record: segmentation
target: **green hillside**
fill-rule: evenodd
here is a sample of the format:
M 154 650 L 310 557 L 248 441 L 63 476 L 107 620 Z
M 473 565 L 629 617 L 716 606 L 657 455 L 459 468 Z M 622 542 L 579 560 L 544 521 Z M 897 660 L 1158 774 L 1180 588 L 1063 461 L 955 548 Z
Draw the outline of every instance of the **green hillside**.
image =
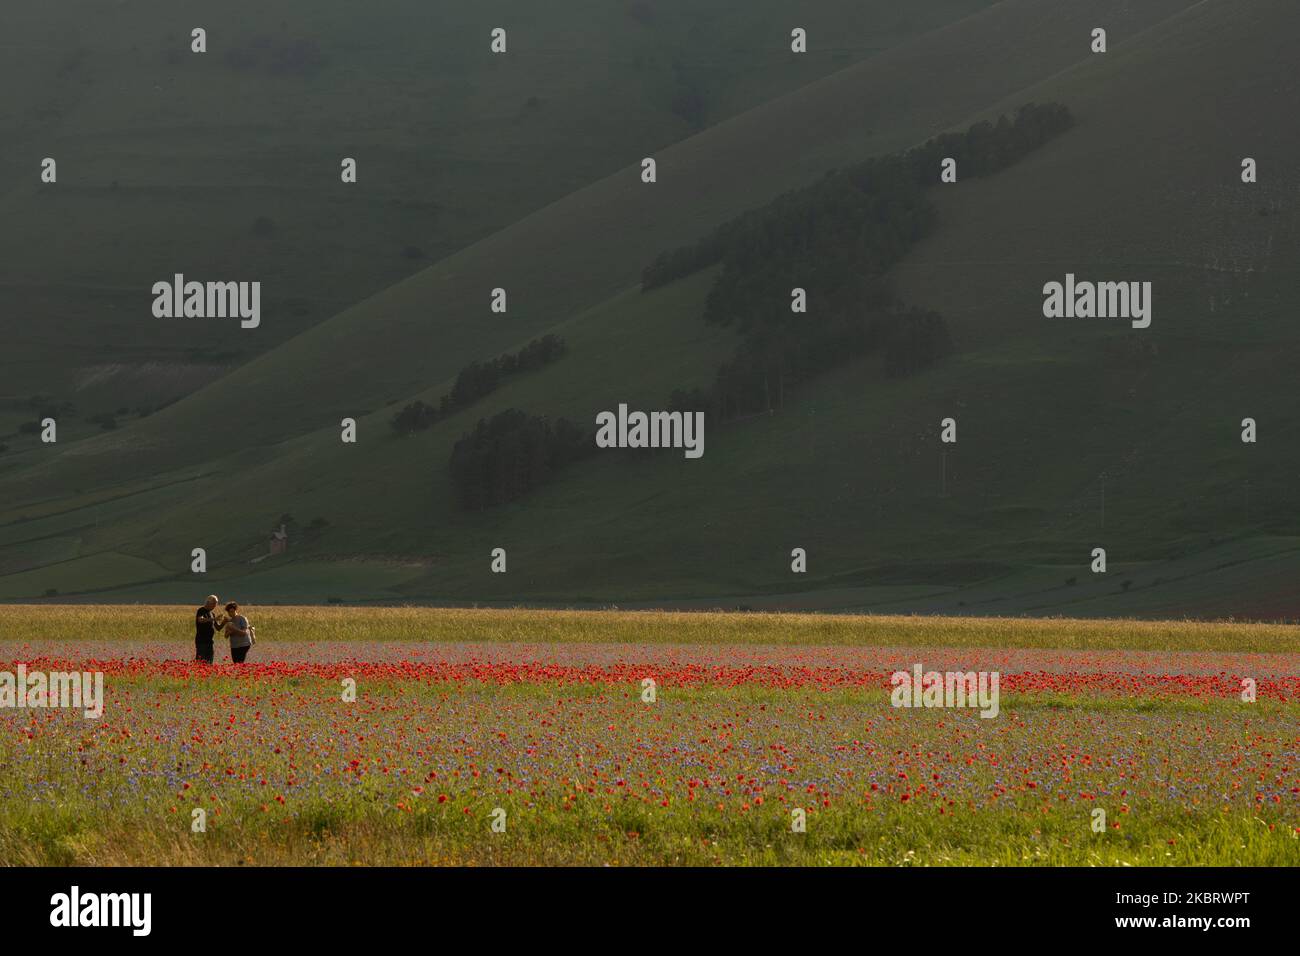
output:
M 1044 18 L 1042 2 L 1006 3 L 886 51 L 667 148 L 634 150 L 622 160 L 633 164 L 652 151 L 660 164 L 660 182 L 643 187 L 634 164 L 526 217 L 301 334 L 287 347 L 270 349 L 191 397 L 132 427 L 130 437 L 114 435 L 87 441 L 70 460 L 55 460 L 61 483 L 80 472 L 101 483 L 176 465 L 175 435 L 220 419 L 246 443 L 265 444 L 316 429 L 345 415 L 357 416 L 443 380 L 469 361 L 496 354 L 634 284 L 648 258 L 835 166 L 913 144 L 1088 54 L 1077 38 L 1097 14 L 1062 0 L 1051 0 L 1056 15 Z M 1191 0 L 1158 0 L 1131 11 L 1122 0 L 1098 0 L 1097 8 L 1136 31 Z M 512 292 L 508 317 L 493 316 L 488 309 L 490 291 L 498 286 Z M 1012 61 L 991 61 L 984 52 L 1004 45 L 1010 35 L 1024 54 Z M 38 467 L 25 487 L 11 486 L 20 500 L 46 483 Z
M 202 585 L 249 600 L 567 602 L 1091 615 L 1296 617 L 1300 610 L 1289 586 L 1300 560 L 1291 478 L 1300 466 L 1299 420 L 1282 371 L 1294 357 L 1297 242 L 1293 57 L 1285 46 L 1300 13 L 1283 0 L 1079 4 L 1009 1 L 876 54 L 668 147 L 629 152 L 656 156 L 660 182 L 644 186 L 628 165 L 267 351 L 176 404 L 112 433 L 47 448 L 17 441 L 0 464 L 0 598 L 186 599 L 196 586 L 187 572 L 191 547 L 206 546 L 213 567 Z M 705 384 L 735 346 L 735 332 L 701 321 L 713 270 L 641 294 L 637 279 L 650 258 L 829 170 L 902 148 L 1030 101 L 1067 103 L 1078 125 L 1000 174 L 934 188 L 940 226 L 893 271 L 901 300 L 943 313 L 957 346 L 947 362 L 908 379 L 887 379 L 872 358 L 838 367 L 788 395 L 782 411 L 708 431 L 705 457 L 596 455 L 521 501 L 472 515 L 455 507 L 446 466 L 452 443 L 477 420 L 509 407 L 589 423 L 598 409 L 661 406 L 671 389 Z M 409 399 L 436 400 L 462 365 L 515 348 L 545 330 L 564 336 L 569 353 L 546 369 L 511 378 L 485 399 L 412 439 L 394 436 L 386 422 Z M 1071 272 L 1086 278 L 1153 282 L 1153 326 L 1042 317 L 1041 285 Z M 324 530 L 297 537 L 289 554 L 257 563 L 268 530 L 284 512 Z M 499 285 L 511 294 L 506 317 L 488 312 L 488 293 Z M 1111 52 L 1089 54 L 1088 31 L 1107 25 Z M 360 443 L 339 443 L 338 420 L 358 418 Z M 1240 183 L 1241 157 L 1259 160 L 1260 184 Z M 939 445 L 939 421 L 958 419 L 958 445 Z M 489 573 L 491 548 L 509 550 L 509 573 Z M 134 556 L 126 575 L 104 568 L 106 553 Z M 1260 422 L 1257 445 L 1238 441 L 1244 416 Z M 1107 548 L 1108 574 L 1089 574 L 1089 553 Z M 790 573 L 792 547 L 808 549 L 808 574 Z
M 568 1 L 557 11 L 519 0 L 374 0 L 362 9 L 347 0 L 232 1 L 216 4 L 192 0 L 66 1 L 9 5 L 0 36 L 0 214 L 1 314 L 15 316 L 1 361 L 0 405 L 38 392 L 75 402 L 79 417 L 124 409 L 123 419 L 186 394 L 351 305 L 658 148 L 938 26 L 988 7 L 993 0 L 936 0 L 904 13 L 888 0 L 824 0 L 799 16 L 818 44 L 803 58 L 788 53 L 791 11 L 775 0 Z M 178 271 L 200 278 L 256 278 L 265 284 L 267 322 L 254 333 L 234 334 L 221 323 L 163 323 L 150 319 L 148 289 Z M 504 58 L 489 52 L 489 30 L 506 27 L 509 44 Z M 38 164 L 48 155 L 58 161 L 58 184 L 41 184 Z M 342 157 L 358 159 L 358 182 L 346 187 L 339 182 Z M 207 29 L 208 53 L 189 51 L 194 27 Z

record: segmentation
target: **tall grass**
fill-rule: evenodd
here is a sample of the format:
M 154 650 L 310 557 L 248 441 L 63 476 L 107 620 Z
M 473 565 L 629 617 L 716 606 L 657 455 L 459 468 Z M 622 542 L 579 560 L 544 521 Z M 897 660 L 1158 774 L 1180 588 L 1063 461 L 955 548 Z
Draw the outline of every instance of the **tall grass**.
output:
M 1094 650 L 1300 652 L 1300 625 L 1224 622 L 1000 618 L 764 613 L 499 609 L 441 609 L 422 607 L 361 608 L 308 606 L 246 607 L 262 641 L 379 641 L 910 646 L 988 647 Z M 193 636 L 193 608 L 186 606 L 0 605 L 0 641 L 33 642 L 76 639 L 185 640 Z

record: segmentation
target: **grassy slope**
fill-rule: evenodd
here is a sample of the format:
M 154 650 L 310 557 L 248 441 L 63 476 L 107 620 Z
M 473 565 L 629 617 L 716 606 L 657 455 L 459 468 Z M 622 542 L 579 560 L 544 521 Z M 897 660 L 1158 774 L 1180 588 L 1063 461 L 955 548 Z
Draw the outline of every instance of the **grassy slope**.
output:
M 703 95 L 706 122 L 716 122 L 952 19 L 986 7 L 992 0 L 939 0 L 908 16 L 887 0 L 824 0 L 802 22 L 822 42 L 804 58 L 788 54 L 789 10 L 775 0 L 714 0 L 705 12 L 686 0 L 655 0 L 639 18 L 628 4 L 577 0 L 558 12 L 521 0 L 376 0 L 362 13 L 348 0 L 293 0 L 287 3 L 134 0 L 130 5 L 73 0 L 58 4 L 21 4 L 7 12 L 0 47 L 0 123 L 7 145 L 0 159 L 0 258 L 7 266 L 0 293 L 1 328 L 15 337 L 0 356 L 0 399 L 45 391 L 77 402 L 80 414 L 169 401 L 329 316 L 623 165 L 644 150 L 662 148 L 695 130 L 671 109 L 677 84 L 689 82 Z M 256 333 L 241 333 L 222 322 L 159 322 L 150 318 L 148 288 L 179 270 L 198 278 L 256 278 L 264 282 L 266 322 Z M 277 72 L 268 67 L 275 50 L 299 42 L 317 44 L 324 61 L 317 70 Z M 488 53 L 488 30 L 498 24 L 511 30 L 508 59 Z M 37 182 L 37 163 L 47 155 L 61 163 L 57 187 Z M 359 159 L 360 182 L 344 188 L 337 175 L 343 155 Z M 189 53 L 189 31 L 198 24 L 209 30 L 209 53 Z M 275 234 L 258 239 L 250 229 L 262 215 L 275 220 Z M 419 247 L 424 257 L 406 258 L 405 247 Z
M 62 483 L 93 472 L 99 482 L 177 463 L 176 435 L 222 423 L 251 445 L 282 439 L 411 394 L 452 374 L 467 361 L 499 351 L 634 284 L 645 261 L 662 249 L 697 236 L 715 224 L 837 164 L 915 142 L 1081 57 L 1077 36 L 1093 15 L 1060 0 L 1053 0 L 1054 17 L 1043 16 L 1043 4 L 1021 1 L 999 5 L 950 28 L 901 45 L 666 149 L 646 136 L 623 159 L 630 164 L 652 150 L 660 162 L 660 183 L 643 187 L 632 164 L 314 327 L 287 347 L 273 349 L 194 396 L 121 434 L 86 442 L 71 460 L 55 460 Z M 1158 0 L 1126 18 L 1139 26 L 1185 5 L 1190 0 Z M 513 292 L 509 317 L 494 317 L 488 310 L 488 292 L 499 285 Z M 42 468 L 35 468 L 7 488 L 25 498 L 46 481 Z M 985 52 L 1003 42 L 1008 30 L 1019 40 L 1014 60 L 990 62 Z M 1125 7 L 1121 0 L 1097 0 L 1100 9 Z
M 658 596 L 789 590 L 786 553 L 797 543 L 814 554 L 807 586 L 856 587 L 905 580 L 958 585 L 994 570 L 1010 576 L 969 596 L 979 607 L 1020 592 L 1014 612 L 1058 599 L 1094 614 L 1137 601 L 1139 613 L 1195 601 L 1204 588 L 1106 594 L 1119 583 L 1063 590 L 1064 577 L 1085 575 L 1086 553 L 1102 537 L 1091 480 L 1103 469 L 1109 473 L 1106 537 L 1114 574 L 1248 530 L 1285 530 L 1253 522 L 1232 481 L 1244 475 L 1236 436 L 1236 387 L 1273 437 L 1250 451 L 1258 517 L 1281 500 L 1285 435 L 1296 425 L 1280 392 L 1259 372 L 1290 335 L 1274 321 L 1286 300 L 1269 261 L 1294 258 L 1294 208 L 1259 217 L 1235 184 L 1236 143 L 1247 142 L 1275 176 L 1257 189 L 1276 199 L 1290 131 L 1269 118 L 1284 115 L 1289 79 L 1280 40 L 1291 14 L 1280 4 L 1260 0 L 1232 9 L 1210 2 L 1146 35 L 1129 37 L 1111 27 L 1113 50 L 1030 90 L 1004 91 L 1009 100 L 1062 98 L 1080 113 L 1081 128 L 1000 178 L 953 188 L 942 198 L 945 227 L 903 267 L 904 297 L 948 312 L 964 349 L 958 361 L 909 383 L 882 384 L 869 364 L 843 370 L 804 391 L 783 416 L 711 436 L 704 462 L 596 463 L 522 504 L 472 522 L 446 511 L 436 478 L 454 422 L 416 447 L 369 446 L 359 468 L 329 431 L 285 446 L 255 476 L 223 476 L 199 505 L 228 514 L 259 488 L 292 489 L 291 504 L 265 503 L 268 518 L 289 506 L 304 519 L 319 509 L 337 526 L 329 549 L 422 554 L 434 569 L 409 568 L 390 579 L 408 596 Z M 519 241 L 533 250 L 532 276 L 579 253 L 556 242 L 560 221 L 584 226 L 637 193 L 602 183 L 336 320 L 265 364 L 290 363 L 336 334 L 352 353 L 381 346 L 402 375 L 417 357 L 432 366 L 442 355 L 399 356 L 391 345 L 411 338 L 411 318 L 396 314 L 437 281 L 463 288 L 455 262 L 486 270 Z M 704 165 L 691 176 L 693 186 L 758 119 L 828 130 L 825 114 L 858 84 L 898 84 L 878 101 L 906 111 L 912 127 L 889 126 L 896 146 L 959 117 L 944 113 L 953 97 L 936 96 L 928 113 L 915 102 L 925 89 L 900 79 L 920 44 L 867 63 L 677 147 Z M 1038 286 L 1068 270 L 1123 278 L 1138 265 L 1157 284 L 1156 361 L 1111 361 L 1115 330 L 1081 324 L 1049 326 L 1038 314 Z M 642 394 L 657 395 L 650 343 L 672 346 L 698 292 L 685 283 L 644 299 L 665 316 L 663 330 L 614 323 L 631 312 L 615 297 L 602 324 L 626 337 L 626 362 L 604 347 L 589 354 L 616 379 L 629 365 L 641 372 Z M 576 349 L 564 362 L 495 396 L 474 415 L 508 403 L 553 412 L 604 407 L 626 395 L 588 397 L 602 388 Z M 118 523 L 103 540 L 149 541 L 148 553 L 178 549 L 195 535 L 150 508 L 147 520 Z M 659 222 L 630 236 L 600 226 L 601 249 L 586 257 L 584 295 L 615 270 L 608 256 L 658 230 Z M 938 484 L 934 423 L 946 413 L 959 416 L 962 444 L 949 453 L 947 498 L 917 490 Z M 926 42 L 980 50 L 978 31 L 1019 10 L 1007 4 Z M 1295 549 L 1268 554 L 1274 578 L 1246 573 L 1235 596 L 1265 602 Z M 859 129 L 791 158 L 764 152 L 766 173 L 844 148 Z M 512 569 L 504 580 L 486 574 L 486 551 L 497 543 L 511 548 Z M 209 399 L 214 419 L 230 394 L 216 387 L 173 410 L 182 421 Z M 1212 267 L 1238 249 L 1260 261 L 1249 276 Z M 290 394 L 265 421 L 268 430 L 312 406 Z M 1208 442 L 1206 410 L 1218 403 L 1227 419 L 1223 434 Z M 1188 395 L 1189 377 L 1215 376 L 1216 390 Z M 363 319 L 385 329 L 369 343 L 351 332 Z M 960 89 L 995 102 L 996 81 Z M 1228 128 L 1205 150 L 1207 117 Z M 660 376 L 664 388 L 687 383 L 676 366 Z M 347 375 L 319 391 L 365 388 Z M 114 466 L 111 454 L 86 457 L 89 467 Z M 192 515 L 193 495 L 171 514 Z M 1031 449 L 1033 468 L 1011 468 Z M 1060 19 L 1037 26 L 1056 38 Z M 1234 317 L 1233 338 L 1223 336 L 1223 319 Z M 1134 162 L 1135 150 L 1164 162 Z M 230 548 L 250 536 L 232 530 Z M 205 520 L 204 539 L 221 531 Z

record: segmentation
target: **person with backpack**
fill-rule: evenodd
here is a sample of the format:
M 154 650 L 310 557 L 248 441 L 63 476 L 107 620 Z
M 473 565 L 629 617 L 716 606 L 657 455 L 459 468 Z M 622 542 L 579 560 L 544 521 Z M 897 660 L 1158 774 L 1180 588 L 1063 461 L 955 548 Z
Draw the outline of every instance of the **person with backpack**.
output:
M 227 616 L 225 627 L 225 632 L 230 642 L 231 659 L 233 663 L 240 664 L 244 662 L 249 650 L 255 642 L 255 636 L 254 629 L 246 616 L 240 613 L 240 608 L 237 602 L 232 602 L 225 605 Z

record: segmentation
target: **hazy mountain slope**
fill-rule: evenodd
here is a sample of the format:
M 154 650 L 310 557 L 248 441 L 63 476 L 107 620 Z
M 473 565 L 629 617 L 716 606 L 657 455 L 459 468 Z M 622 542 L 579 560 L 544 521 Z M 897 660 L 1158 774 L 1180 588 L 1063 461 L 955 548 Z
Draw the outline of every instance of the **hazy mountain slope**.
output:
M 634 165 L 587 187 L 322 323 L 287 344 L 258 357 L 194 395 L 121 432 L 81 443 L 75 454 L 42 455 L 38 464 L 0 485 L 19 501 L 48 488 L 52 473 L 62 484 L 119 480 L 178 464 L 178 435 L 222 427 L 246 444 L 261 444 L 299 435 L 402 398 L 449 376 L 468 361 L 492 355 L 634 284 L 645 262 L 661 249 L 694 238 L 718 222 L 844 162 L 905 146 L 1087 56 L 1087 31 L 1100 15 L 1116 25 L 1114 42 L 1187 5 L 1190 0 L 1157 0 L 1134 7 L 1123 0 L 1098 0 L 1085 6 L 1065 0 L 1008 0 L 955 25 L 905 43 L 666 149 L 656 150 L 660 182 L 644 186 Z M 489 293 L 500 286 L 511 296 L 508 317 L 488 312 Z M 236 344 L 256 332 L 229 331 Z M 1008 49 L 1006 58 L 989 58 L 989 49 Z M 638 149 L 625 158 L 636 163 L 644 153 Z M 278 321 L 268 313 L 264 329 Z
M 1115 566 L 1106 592 L 1151 586 L 1154 597 L 1113 597 L 1116 606 L 1166 613 L 1176 606 L 1284 607 L 1281 579 L 1266 572 L 1236 580 L 1202 570 L 1193 596 L 1177 566 L 1133 574 L 1133 563 L 1178 559 L 1239 535 L 1294 534 L 1300 415 L 1283 370 L 1298 358 L 1294 324 L 1298 178 L 1285 159 L 1300 150 L 1300 130 L 1286 119 L 1297 81 L 1285 40 L 1299 15 L 1282 2 L 1264 2 L 1202 5 L 1143 38 L 1142 46 L 1092 61 L 1018 97 L 1078 103 L 1079 128 L 997 178 L 956 186 L 942 206 L 943 228 L 900 270 L 903 299 L 943 309 L 965 349 L 951 364 L 909 383 L 881 383 L 872 363 L 829 377 L 772 420 L 718 433 L 700 470 L 678 461 L 590 469 L 528 503 L 504 530 L 527 549 L 524 575 L 497 584 L 478 561 L 474 594 L 506 596 L 534 582 L 535 594 L 752 593 L 755 583 L 789 584 L 788 548 L 804 545 L 814 557 L 809 577 L 830 578 L 861 568 L 861 579 L 927 580 L 962 585 L 988 563 L 1009 568 L 1048 561 L 1060 564 L 1053 586 L 1085 578 L 1091 548 L 1105 545 Z M 1046 320 L 1041 313 L 1041 284 L 1064 273 L 1155 282 L 1153 327 L 1140 332 L 1098 320 Z M 959 418 L 960 441 L 942 463 L 936 425 L 947 414 Z M 1254 155 L 1271 173 L 1256 187 L 1239 183 L 1240 156 Z M 1242 417 L 1255 416 L 1267 433 L 1256 446 L 1238 440 Z M 448 572 L 439 569 L 407 591 L 437 593 Z M 561 561 L 546 529 L 565 528 Z M 1066 594 L 1035 598 L 1049 607 L 1081 599 Z M 557 515 L 549 510 L 555 500 L 588 502 Z
M 61 0 L 57 3 L 10 3 L 0 15 L 0 262 L 0 376 L 0 435 L 10 430 L 5 403 L 40 391 L 76 403 L 79 417 L 171 401 L 359 300 L 623 165 L 641 150 L 657 148 L 937 26 L 988 6 L 993 0 L 931 0 L 908 14 L 890 0 L 821 0 L 798 11 L 815 49 L 799 58 L 787 49 L 793 11 L 775 0 L 643 0 L 633 3 L 575 0 L 545 6 L 523 0 L 371 0 L 361 7 L 351 0 L 116 0 Z M 238 333 L 222 322 L 160 322 L 150 317 L 150 286 L 178 271 L 195 278 L 261 280 L 267 321 L 256 333 Z M 487 44 L 494 25 L 508 29 L 508 53 L 494 57 Z M 40 161 L 47 156 L 59 161 L 58 184 L 39 183 Z M 340 160 L 358 159 L 359 182 L 340 184 Z M 208 53 L 189 51 L 194 27 L 208 30 Z
M 1294 363 L 1295 177 L 1284 164 L 1296 152 L 1296 124 L 1287 122 L 1297 79 L 1285 43 L 1298 14 L 1282 0 L 1206 1 L 1125 42 L 1111 29 L 1111 52 L 1005 94 L 997 91 L 967 112 L 981 114 L 1000 100 L 1067 102 L 1079 127 L 999 176 L 943 188 L 941 226 L 899 269 L 900 292 L 910 302 L 942 309 L 959 341 L 959 355 L 931 372 L 903 382 L 882 381 L 873 360 L 838 370 L 792 396 L 778 415 L 709 433 L 707 454 L 698 463 L 672 455 L 632 463 L 605 457 L 578 467 L 523 502 L 476 517 L 457 513 L 448 502 L 444 463 L 450 442 L 477 416 L 508 405 L 587 418 L 621 400 L 652 401 L 672 387 L 695 384 L 727 349 L 698 319 L 707 274 L 642 296 L 617 281 L 624 247 L 650 244 L 673 209 L 657 209 L 640 234 L 591 233 L 606 242 L 580 246 L 574 222 L 597 222 L 615 202 L 605 182 L 345 314 L 256 365 L 322 370 L 317 400 L 282 388 L 284 402 L 267 401 L 248 434 L 271 436 L 279 424 L 327 410 L 325 426 L 258 455 L 253 468 L 215 471 L 195 486 L 173 485 L 140 495 L 137 504 L 94 504 L 79 517 L 60 515 L 0 528 L 0 546 L 81 533 L 88 547 L 147 554 L 179 572 L 193 540 L 217 540 L 222 551 L 244 553 L 279 511 L 332 523 L 318 547 L 296 554 L 303 576 L 280 593 L 339 594 L 345 583 L 304 561 L 358 553 L 418 556 L 360 594 L 430 599 L 672 599 L 876 587 L 876 598 L 845 597 L 845 607 L 1196 614 L 1245 606 L 1296 610 L 1285 590 L 1294 551 L 1243 544 L 1231 562 L 1216 557 L 1228 538 L 1295 534 L 1293 478 L 1299 467 L 1295 402 L 1280 370 Z M 606 293 L 600 305 L 565 326 L 574 354 L 411 443 L 387 436 L 382 396 L 407 398 L 418 383 L 415 365 L 445 378 L 466 358 L 483 358 L 580 309 L 563 300 Z M 1049 320 L 1042 317 L 1041 287 L 1068 271 L 1099 279 L 1149 279 L 1156 285 L 1152 328 L 1138 332 L 1098 320 Z M 473 333 L 504 345 L 471 352 L 473 334 L 446 316 L 448 353 L 412 349 L 422 326 L 415 313 L 437 277 L 480 317 Z M 511 249 L 531 249 L 534 256 L 511 263 L 532 285 L 511 283 L 513 337 L 490 327 L 483 284 Z M 227 406 L 255 415 L 221 383 L 154 418 L 199 430 Z M 536 288 L 543 269 L 584 255 L 583 287 L 564 286 L 567 273 L 549 276 L 546 316 L 517 315 L 515 288 Z M 335 429 L 344 394 L 365 394 L 377 414 L 364 420 L 361 447 L 340 447 Z M 53 476 L 132 473 L 101 443 L 74 469 L 70 448 Z M 164 433 L 132 428 L 140 462 L 169 462 Z M 786 157 L 781 142 L 753 154 L 789 183 L 804 156 Z M 778 129 L 812 113 L 820 98 L 783 110 L 810 90 L 767 107 Z M 291 565 L 236 583 L 248 593 L 272 597 Z M 1107 547 L 1111 577 L 1094 581 L 1086 568 L 1092 546 Z M 945 454 L 937 443 L 938 419 L 959 419 L 959 443 Z M 336 353 L 377 376 L 368 386 L 343 360 L 307 359 L 333 340 Z M 1244 154 L 1260 159 L 1261 184 L 1243 187 L 1238 168 Z M 498 545 L 510 550 L 507 576 L 488 574 L 487 550 Z M 788 573 L 791 546 L 808 547 L 811 567 L 806 578 Z M 108 508 L 132 508 L 108 528 L 89 529 L 89 520 Z M 756 119 L 758 110 L 677 147 L 678 151 Z M 1261 443 L 1238 441 L 1241 417 L 1261 421 Z M 960 26 L 972 30 L 1016 5 L 1004 4 Z M 250 396 L 271 393 L 275 379 L 244 381 Z M 683 230 L 651 251 L 697 237 L 703 226 Z M 862 134 L 838 129 L 828 150 Z M 716 209 L 726 183 L 701 200 Z M 833 76 L 812 89 L 839 91 Z

